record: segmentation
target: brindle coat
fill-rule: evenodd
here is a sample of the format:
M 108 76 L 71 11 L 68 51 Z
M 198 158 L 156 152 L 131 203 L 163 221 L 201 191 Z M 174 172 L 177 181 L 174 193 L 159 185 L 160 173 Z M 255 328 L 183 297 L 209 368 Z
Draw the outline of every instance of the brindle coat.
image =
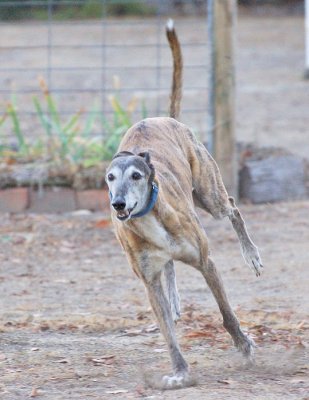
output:
M 258 250 L 249 237 L 245 224 L 232 198 L 228 196 L 217 165 L 204 146 L 198 142 L 188 127 L 172 118 L 150 118 L 137 123 L 128 130 L 119 146 L 119 152 L 112 162 L 107 172 L 107 181 L 113 196 L 122 199 L 123 204 L 132 202 L 131 206 L 126 205 L 122 215 L 112 208 L 112 218 L 117 238 L 120 242 L 135 273 L 145 284 L 151 305 L 167 343 L 173 367 L 173 375 L 163 377 L 163 387 L 168 388 L 180 387 L 190 384 L 188 365 L 182 355 L 176 339 L 174 323 L 180 316 L 179 297 L 177 291 L 173 260 L 179 260 L 194 267 L 202 273 L 216 300 L 223 317 L 224 326 L 232 337 L 237 348 L 250 358 L 253 352 L 254 342 L 243 333 L 228 300 L 219 274 L 213 262 L 209 257 L 207 237 L 196 212 L 195 206 L 201 207 L 217 219 L 228 216 L 239 239 L 243 255 L 247 263 L 259 276 L 262 265 Z M 158 197 L 153 210 L 141 218 L 129 218 L 136 208 L 143 208 L 149 199 L 153 179 L 159 188 Z M 144 192 L 144 186 L 138 186 L 131 176 L 136 170 L 148 189 Z M 165 296 L 161 280 L 162 270 L 165 274 L 168 298 Z M 144 194 L 141 201 L 136 192 Z M 118 220 L 119 215 L 124 216 L 125 220 Z

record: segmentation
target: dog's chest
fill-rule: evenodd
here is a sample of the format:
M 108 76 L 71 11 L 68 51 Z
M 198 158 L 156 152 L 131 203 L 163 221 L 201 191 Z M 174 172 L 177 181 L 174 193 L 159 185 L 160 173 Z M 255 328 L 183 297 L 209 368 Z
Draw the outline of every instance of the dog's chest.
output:
M 139 233 L 141 237 L 158 249 L 164 252 L 170 258 L 177 260 L 181 260 L 185 262 L 193 257 L 196 257 L 197 253 L 197 249 L 193 242 L 185 235 L 185 232 L 181 232 L 176 236 L 170 232 L 153 216 L 149 215 L 142 220 L 138 227 Z

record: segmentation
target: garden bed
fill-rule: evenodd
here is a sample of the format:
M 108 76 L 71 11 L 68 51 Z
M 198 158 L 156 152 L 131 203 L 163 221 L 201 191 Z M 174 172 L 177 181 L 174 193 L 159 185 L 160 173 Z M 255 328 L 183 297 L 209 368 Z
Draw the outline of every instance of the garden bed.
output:
M 63 161 L 62 163 L 46 162 L 16 163 L 4 162 L 0 164 L 0 212 L 70 212 L 75 210 L 86 209 L 92 211 L 109 211 L 109 204 L 108 191 L 104 180 L 106 168 L 111 161 L 102 161 L 93 166 L 86 168 Z M 247 144 L 238 144 L 239 186 L 241 200 L 252 203 L 260 203 L 303 199 L 309 197 L 309 162 L 283 149 L 270 147 L 260 148 Z M 284 161 L 285 168 L 281 167 Z
M 69 164 L 57 165 L 45 163 L 3 164 L 0 165 L 0 212 L 22 212 L 26 211 L 33 212 L 67 212 L 82 209 L 87 209 L 93 211 L 107 211 L 109 207 L 108 192 L 104 180 L 106 166 L 108 162 L 103 162 L 93 167 L 87 168 L 77 168 Z
M 77 210 L 86 210 L 107 212 L 109 208 L 108 190 L 104 189 L 76 190 L 71 188 L 57 187 L 44 188 L 43 190 L 26 187 L 19 188 L 1 189 L 0 191 L 0 212 L 18 213 L 19 212 L 50 213 L 54 213 L 69 212 Z

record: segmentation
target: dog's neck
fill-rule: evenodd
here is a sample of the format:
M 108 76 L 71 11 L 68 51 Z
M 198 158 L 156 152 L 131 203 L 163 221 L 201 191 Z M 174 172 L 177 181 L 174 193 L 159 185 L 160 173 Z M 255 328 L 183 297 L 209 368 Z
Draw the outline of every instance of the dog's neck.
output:
M 159 189 L 156 183 L 152 181 L 151 185 L 150 190 L 147 201 L 144 206 L 138 213 L 131 215 L 131 219 L 134 218 L 138 218 L 144 216 L 150 212 L 154 207 L 156 203 L 158 195 L 158 191 Z

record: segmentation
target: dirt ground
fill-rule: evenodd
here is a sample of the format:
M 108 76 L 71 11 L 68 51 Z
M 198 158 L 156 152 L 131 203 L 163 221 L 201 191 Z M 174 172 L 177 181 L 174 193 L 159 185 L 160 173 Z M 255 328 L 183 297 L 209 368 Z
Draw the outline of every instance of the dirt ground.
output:
M 260 250 L 265 266 L 264 274 L 259 279 L 244 265 L 236 237 L 228 221 L 217 222 L 205 214 L 200 214 L 209 238 L 212 255 L 221 272 L 232 303 L 244 328 L 253 336 L 258 346 L 255 366 L 245 366 L 241 357 L 234 349 L 228 336 L 221 325 L 221 319 L 211 294 L 198 273 L 187 265 L 177 264 L 178 284 L 182 301 L 182 318 L 177 327 L 179 341 L 197 382 L 196 386 L 172 392 L 147 387 L 145 376 L 170 372 L 169 358 L 162 337 L 156 328 L 142 284 L 131 271 L 115 238 L 106 216 L 99 214 L 77 213 L 62 215 L 2 215 L 0 226 L 0 288 L 1 296 L 0 351 L 0 397 L 4 400 L 25 399 L 35 397 L 49 400 L 78 399 L 138 399 L 257 399 L 308 399 L 309 384 L 308 345 L 309 334 L 308 313 L 308 282 L 309 202 L 257 206 L 245 205 L 241 207 L 249 229 Z

